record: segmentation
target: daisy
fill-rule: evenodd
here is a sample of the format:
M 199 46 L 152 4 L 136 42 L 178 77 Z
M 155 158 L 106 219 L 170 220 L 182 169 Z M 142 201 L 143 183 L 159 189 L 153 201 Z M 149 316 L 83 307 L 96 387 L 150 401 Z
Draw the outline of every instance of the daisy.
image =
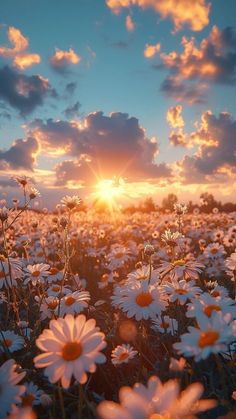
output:
M 167 245 L 171 247 L 174 247 L 176 245 L 177 241 L 182 235 L 179 231 L 173 232 L 172 233 L 170 229 L 167 229 L 161 236 L 161 240 Z
M 223 245 L 222 245 L 217 242 L 213 243 L 210 243 L 205 249 L 203 253 L 205 257 L 209 258 L 210 259 L 214 259 L 223 257 L 226 253 L 226 252 Z
M 140 383 L 136 383 L 133 388 L 127 387 L 122 387 L 119 392 L 120 404 L 110 401 L 102 401 L 98 407 L 98 414 L 101 419 L 149 419 L 157 419 L 162 418 L 175 419 L 196 418 L 195 414 L 212 408 L 216 404 L 214 400 L 199 400 L 203 392 L 203 388 L 202 384 L 198 383 L 191 384 L 186 390 L 180 393 L 179 383 L 175 380 L 170 380 L 162 384 L 158 377 L 154 376 L 148 380 L 147 387 Z
M 134 358 L 138 353 L 138 351 L 134 350 L 134 348 L 128 344 L 121 344 L 123 345 L 119 345 L 112 351 L 111 356 L 113 365 L 119 365 L 123 363 L 128 363 L 129 360 Z
M 24 372 L 18 373 L 15 371 L 17 366 L 12 358 L 3 364 L 0 368 L 0 407 L 1 405 L 0 417 L 3 418 L 7 417 L 7 413 L 11 412 L 13 404 L 21 401 L 20 396 L 24 393 L 25 389 L 25 385 L 17 385 L 24 377 L 26 373 Z
M 62 288 L 60 284 L 52 284 L 47 290 L 47 295 L 50 296 L 56 296 L 56 297 L 60 295 L 60 292 L 62 295 L 66 295 L 72 292 L 71 291 L 67 286 L 62 286 Z
M 21 396 L 22 402 L 22 406 L 26 406 L 39 405 L 41 404 L 41 398 L 44 393 L 41 389 L 39 389 L 37 385 L 36 385 L 32 382 L 28 382 L 30 383 L 25 383 L 25 391 L 23 395 Z
M 221 312 L 224 314 L 228 314 L 235 315 L 235 304 L 232 299 L 228 298 L 215 297 L 207 293 L 203 293 L 198 299 L 192 300 L 192 302 L 187 305 L 187 309 L 186 316 L 191 318 L 194 317 L 198 320 L 200 318 L 210 318 L 214 312 Z
M 162 289 L 164 293 L 169 296 L 168 297 L 170 302 L 174 302 L 177 301 L 180 305 L 184 305 L 188 299 L 189 299 L 193 298 L 202 293 L 202 291 L 199 287 L 195 286 L 195 281 L 191 281 L 187 282 L 184 278 L 178 282 L 176 281 L 171 282 L 173 283 L 167 283 L 162 286 Z
M 8 259 L 1 255 L 0 258 L 0 289 L 4 287 L 8 287 L 16 286 L 17 284 L 16 280 L 17 278 L 21 278 L 22 274 L 22 265 L 20 261 L 11 257 Z M 10 269 L 9 267 L 10 264 Z
M 59 300 L 57 297 L 51 296 L 49 297 L 47 297 L 41 302 L 40 307 L 40 316 L 41 320 L 50 319 L 56 315 L 58 311 Z M 37 296 L 36 295 L 35 300 L 38 302 L 40 302 L 40 298 Z
M 48 264 L 40 263 L 38 264 L 32 265 L 28 265 L 27 267 L 26 278 L 24 282 L 26 284 L 30 282 L 35 286 L 37 282 L 44 282 L 45 278 L 49 275 L 49 271 L 50 267 Z
M 193 260 L 188 261 L 184 259 L 178 259 L 177 261 L 171 262 L 164 261 L 161 266 L 157 269 L 161 275 L 163 277 L 169 274 L 170 278 L 173 279 L 177 280 L 182 279 L 198 279 L 199 275 L 204 268 L 204 267 L 205 266 L 200 263 Z
M 163 310 L 165 310 L 167 303 L 161 295 L 158 289 L 154 286 L 150 285 L 146 282 L 139 282 L 141 281 L 135 283 L 132 287 L 127 284 L 122 287 L 116 287 L 114 291 L 114 295 L 112 297 L 112 302 L 114 305 L 119 307 L 122 311 L 127 313 L 127 318 L 135 317 L 136 320 L 138 320 L 151 318 L 161 314 Z
M 23 348 L 25 342 L 23 337 L 18 335 L 11 331 L 1 331 L 0 336 L 0 351 L 5 351 L 14 352 L 19 350 Z
M 87 291 L 75 291 L 74 293 L 68 294 L 64 297 L 62 298 L 61 302 L 60 311 L 60 315 L 63 316 L 66 314 L 77 314 L 81 312 L 86 308 L 88 307 L 88 303 L 90 300 L 90 293 Z
M 178 329 L 178 321 L 177 323 L 176 319 L 170 318 L 170 317 L 166 315 L 161 318 L 163 319 L 157 318 L 152 320 L 153 324 L 152 329 L 161 333 L 169 333 L 173 336 Z
M 61 203 L 70 210 L 72 210 L 80 206 L 82 202 L 82 201 L 79 197 L 74 195 L 75 196 L 65 196 L 65 197 L 61 199 Z
M 215 312 L 206 322 L 206 318 L 198 317 L 198 328 L 190 326 L 188 328 L 188 333 L 181 335 L 181 342 L 174 343 L 173 347 L 177 350 L 178 354 L 182 354 L 186 357 L 193 357 L 197 361 L 208 358 L 211 353 L 218 353 L 227 350 L 229 343 L 235 340 L 236 336 L 236 328 L 235 322 L 229 323 L 229 316 L 224 316 L 219 312 Z
M 228 269 L 232 271 L 236 271 L 236 252 L 235 252 L 231 254 L 230 257 L 225 260 L 225 264 Z
M 142 267 L 138 268 L 138 269 L 128 274 L 127 277 L 126 283 L 129 283 L 130 285 L 134 284 L 138 281 L 146 281 L 151 283 L 149 284 L 155 284 L 159 282 L 159 275 L 158 271 L 153 269 L 153 268 L 148 265 L 142 265 Z
M 63 271 L 62 271 L 57 268 L 53 266 L 54 267 L 50 267 L 48 275 L 47 280 L 49 283 L 60 281 L 62 280 L 63 276 Z
M 82 384 L 87 381 L 87 376 L 86 372 L 95 372 L 96 368 L 96 363 L 105 363 L 106 357 L 100 351 L 106 347 L 106 343 L 104 340 L 104 335 L 96 325 L 94 318 L 87 321 L 85 315 L 80 315 L 75 318 L 70 314 L 66 314 L 65 318 L 60 318 L 50 321 L 49 329 L 45 329 L 36 341 L 36 345 L 45 353 L 34 357 L 35 368 L 45 368 L 45 374 L 51 383 L 55 383 L 61 381 L 63 388 L 68 388 L 71 383 L 72 375 L 76 380 Z

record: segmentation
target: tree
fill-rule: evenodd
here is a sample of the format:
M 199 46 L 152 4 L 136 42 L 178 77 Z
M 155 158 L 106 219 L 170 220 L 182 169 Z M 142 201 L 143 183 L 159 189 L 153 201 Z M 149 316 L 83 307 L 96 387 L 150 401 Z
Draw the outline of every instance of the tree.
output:
M 172 193 L 169 193 L 167 197 L 163 199 L 162 203 L 162 207 L 165 211 L 166 209 L 170 210 L 173 210 L 174 206 L 178 201 L 178 199 L 176 195 Z

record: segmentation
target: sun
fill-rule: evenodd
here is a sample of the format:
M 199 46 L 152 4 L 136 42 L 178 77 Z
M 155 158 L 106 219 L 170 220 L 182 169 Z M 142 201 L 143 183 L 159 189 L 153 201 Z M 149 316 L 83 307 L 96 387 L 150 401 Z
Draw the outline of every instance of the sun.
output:
M 94 193 L 95 199 L 95 203 L 101 206 L 106 206 L 109 210 L 114 211 L 118 209 L 120 201 L 125 192 L 125 184 L 123 179 L 121 178 L 118 179 L 116 178 L 112 179 L 100 179 L 96 186 L 96 190 Z

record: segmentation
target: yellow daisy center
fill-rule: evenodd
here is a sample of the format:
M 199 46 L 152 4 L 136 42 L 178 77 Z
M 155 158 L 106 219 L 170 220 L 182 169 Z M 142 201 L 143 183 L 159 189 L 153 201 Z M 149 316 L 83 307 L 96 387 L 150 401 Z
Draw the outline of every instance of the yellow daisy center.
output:
M 175 292 L 180 295 L 186 295 L 187 293 L 188 292 L 184 289 L 178 288 L 180 289 L 176 289 Z
M 12 345 L 13 341 L 10 339 L 3 339 L 5 340 L 1 340 L 1 344 L 6 346 L 9 347 Z
M 40 271 L 36 270 L 37 271 L 32 272 L 32 276 L 34 277 L 38 277 L 40 275 Z
M 32 406 L 33 401 L 35 400 L 35 396 L 32 394 L 26 394 L 28 395 L 22 396 L 22 405 L 25 406 Z
M 218 249 L 217 248 L 213 248 L 209 251 L 213 254 L 214 254 L 218 253 Z
M 70 296 L 66 298 L 65 303 L 67 306 L 70 306 L 74 304 L 76 300 L 74 297 Z
M 211 317 L 213 311 L 221 311 L 221 310 L 220 306 L 216 305 L 212 304 L 214 305 L 209 305 L 205 307 L 203 311 L 204 311 L 204 313 L 207 317 Z
M 57 274 L 59 271 L 57 268 L 53 267 L 51 267 L 50 270 L 50 274 L 53 275 Z
M 185 264 L 185 260 L 184 259 L 180 259 L 175 261 L 171 264 L 175 267 L 178 266 L 184 266 Z
M 217 340 L 219 338 L 219 334 L 217 331 L 213 330 L 209 330 L 206 332 L 202 332 L 200 335 L 198 342 L 200 348 L 205 348 L 205 347 L 214 345 L 214 344 Z
M 129 355 L 128 352 L 124 352 L 119 355 L 119 360 L 122 361 L 128 358 Z
M 4 278 L 5 277 L 5 273 L 2 269 L 0 272 L 0 278 Z
M 144 292 L 136 296 L 136 302 L 139 306 L 144 307 L 148 306 L 152 303 L 153 299 L 151 294 L 148 292 Z
M 75 360 L 81 356 L 82 352 L 82 347 L 80 343 L 78 342 L 70 342 L 66 343 L 62 350 L 62 356 L 65 361 L 71 361 Z
M 60 286 L 55 285 L 55 286 L 52 287 L 52 291 L 57 292 L 60 290 Z
M 55 301 L 51 301 L 47 304 L 49 309 L 52 310 L 56 309 L 56 308 L 58 304 L 56 300 Z

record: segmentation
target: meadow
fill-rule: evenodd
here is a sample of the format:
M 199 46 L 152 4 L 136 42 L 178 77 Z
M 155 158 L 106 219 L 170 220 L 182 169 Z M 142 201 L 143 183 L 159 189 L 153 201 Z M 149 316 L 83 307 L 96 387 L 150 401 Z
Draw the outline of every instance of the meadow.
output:
M 208 215 L 197 209 L 189 213 L 186 204 L 176 203 L 172 211 L 126 214 L 121 211 L 82 210 L 80 197 L 67 195 L 57 206 L 54 212 L 45 210 L 32 211 L 33 203 L 39 193 L 19 177 L 18 182 L 22 190 L 22 202 L 14 200 L 11 209 L 2 199 L 0 210 L 0 418 L 22 419 L 49 418 L 153 419 L 218 418 L 236 418 L 236 331 L 235 286 L 236 264 L 236 212 L 225 213 L 216 208 Z

